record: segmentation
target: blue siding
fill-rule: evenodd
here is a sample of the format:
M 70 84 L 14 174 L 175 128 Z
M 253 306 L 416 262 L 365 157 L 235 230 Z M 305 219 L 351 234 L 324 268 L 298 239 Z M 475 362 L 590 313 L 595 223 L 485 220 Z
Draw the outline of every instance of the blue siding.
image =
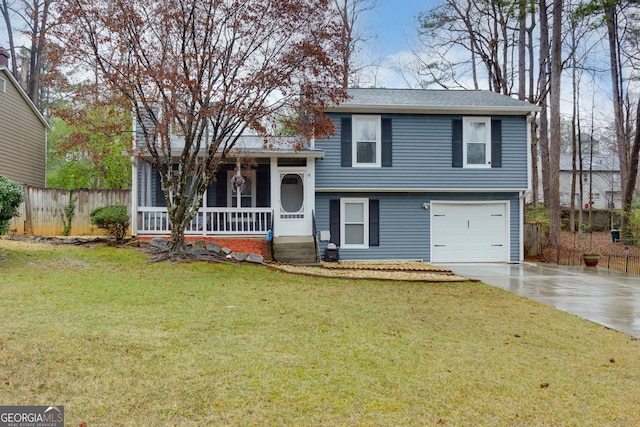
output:
M 510 261 L 519 262 L 520 211 L 519 193 L 491 193 L 436 193 L 316 193 L 316 221 L 318 230 L 329 230 L 329 201 L 343 197 L 361 197 L 380 200 L 380 246 L 366 249 L 340 249 L 340 258 L 344 260 L 430 260 L 430 212 L 422 207 L 422 203 L 434 201 L 510 201 Z M 327 242 L 321 242 L 321 253 L 324 253 Z
M 408 189 L 413 188 L 423 190 L 451 189 L 506 190 L 523 190 L 527 188 L 527 135 L 526 116 L 493 116 L 502 120 L 503 147 L 502 152 L 502 167 L 487 169 L 465 169 L 452 167 L 452 119 L 463 117 L 459 115 L 412 115 L 382 114 L 392 119 L 393 151 L 393 168 L 359 168 L 341 167 L 340 136 L 340 118 L 350 116 L 350 114 L 330 114 L 335 121 L 335 135 L 327 139 L 316 142 L 316 148 L 321 149 L 325 152 L 325 158 L 316 162 L 316 189 Z

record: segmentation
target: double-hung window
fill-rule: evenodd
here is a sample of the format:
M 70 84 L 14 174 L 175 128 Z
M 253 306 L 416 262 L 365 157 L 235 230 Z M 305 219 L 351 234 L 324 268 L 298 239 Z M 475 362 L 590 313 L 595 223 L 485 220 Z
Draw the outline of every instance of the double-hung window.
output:
M 465 117 L 463 120 L 463 151 L 464 167 L 476 167 L 480 168 L 487 167 L 491 167 L 491 119 L 487 117 Z
M 341 228 L 340 233 L 342 237 L 340 246 L 344 248 L 367 248 L 369 245 L 369 200 L 362 198 L 345 198 L 341 200 L 341 217 L 340 224 Z
M 352 151 L 353 159 L 352 165 L 356 166 L 373 167 L 381 167 L 381 117 L 372 115 L 353 115 Z

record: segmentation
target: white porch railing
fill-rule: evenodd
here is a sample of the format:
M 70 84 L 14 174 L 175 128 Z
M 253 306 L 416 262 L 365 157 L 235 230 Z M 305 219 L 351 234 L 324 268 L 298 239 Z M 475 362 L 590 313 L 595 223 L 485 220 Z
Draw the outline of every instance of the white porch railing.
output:
M 273 214 L 272 208 L 219 208 L 200 208 L 197 215 L 193 219 L 185 231 L 185 235 L 199 235 L 203 236 L 212 235 L 259 235 L 266 234 L 271 227 Z M 163 235 L 170 234 L 171 227 L 166 208 L 158 207 L 139 207 L 137 217 L 138 235 Z

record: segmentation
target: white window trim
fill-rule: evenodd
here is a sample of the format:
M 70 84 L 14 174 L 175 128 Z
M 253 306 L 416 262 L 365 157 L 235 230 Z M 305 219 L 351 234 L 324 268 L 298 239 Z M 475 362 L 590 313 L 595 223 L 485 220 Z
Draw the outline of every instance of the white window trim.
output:
M 234 171 L 227 171 L 227 207 L 232 207 L 233 203 L 233 200 L 237 197 L 237 193 L 234 192 L 231 185 L 231 178 L 238 172 Z M 251 189 L 251 207 L 256 207 L 256 179 L 250 179 Z M 235 208 L 242 208 L 242 206 L 238 206 Z M 246 195 L 242 197 L 247 197 Z
M 6 80 L 4 78 L 0 77 L 0 92 L 5 93 L 6 93 Z
M 463 117 L 463 168 L 491 168 L 491 117 Z M 486 134 L 487 140 L 486 139 L 485 164 L 467 164 L 467 144 L 475 141 L 469 141 L 465 131 L 466 127 L 466 123 L 470 122 L 477 123 L 485 123 Z
M 341 238 L 340 247 L 347 249 L 365 249 L 369 248 L 369 198 L 341 198 L 340 201 L 341 204 L 340 209 L 340 234 Z M 363 234 L 364 232 L 363 240 L 364 244 L 346 244 L 345 241 L 346 234 L 345 227 L 345 219 L 346 209 L 344 205 L 348 203 L 359 203 L 363 204 L 364 221 Z
M 358 167 L 381 168 L 381 152 L 382 148 L 381 139 L 381 116 L 377 115 L 352 115 L 352 163 L 353 167 Z M 357 163 L 357 145 L 355 127 L 356 129 L 356 122 L 363 119 L 370 120 L 374 119 L 377 123 L 376 136 L 376 159 L 375 163 Z

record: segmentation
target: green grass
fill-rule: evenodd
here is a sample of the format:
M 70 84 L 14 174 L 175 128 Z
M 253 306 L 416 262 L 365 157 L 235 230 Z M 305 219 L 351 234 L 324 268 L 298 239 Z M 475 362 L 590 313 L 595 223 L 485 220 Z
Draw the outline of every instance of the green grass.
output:
M 444 425 L 461 426 L 570 426 L 639 425 L 640 341 L 573 316 L 480 283 L 412 283 L 312 278 L 275 272 L 264 267 L 247 265 L 145 263 L 145 256 L 133 250 L 94 246 L 89 248 L 29 245 L 0 240 L 0 405 L 64 405 L 67 426 L 87 422 L 89 426 L 407 426 Z

